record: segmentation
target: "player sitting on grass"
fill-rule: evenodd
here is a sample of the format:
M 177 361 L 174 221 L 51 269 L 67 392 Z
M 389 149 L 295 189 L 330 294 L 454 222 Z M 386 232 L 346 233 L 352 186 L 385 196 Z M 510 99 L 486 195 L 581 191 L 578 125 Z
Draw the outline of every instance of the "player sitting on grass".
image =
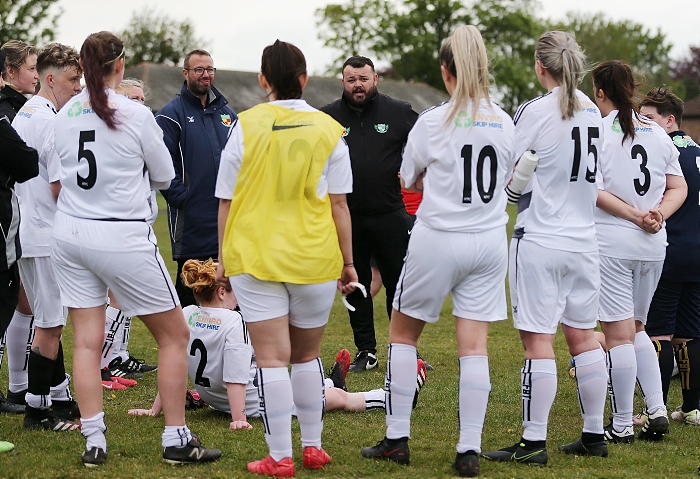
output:
M 188 306 L 183 310 L 190 330 L 190 338 L 188 346 L 188 372 L 202 400 L 213 409 L 228 413 L 232 416 L 231 429 L 251 429 L 247 418 L 260 416 L 257 387 L 254 383 L 256 368 L 254 353 L 249 341 L 245 323 L 240 313 L 234 309 L 236 305 L 235 297 L 232 292 L 216 285 L 215 281 L 217 264 L 211 261 L 188 260 L 184 265 L 181 277 L 184 284 L 192 289 L 199 306 Z M 334 366 L 325 382 L 325 412 L 340 410 L 351 412 L 361 412 L 377 409 L 384 409 L 385 393 L 383 389 L 352 393 L 346 391 L 345 380 L 351 361 L 349 352 L 345 348 L 337 354 Z M 161 411 L 160 396 L 157 394 L 151 409 L 130 409 L 128 414 L 158 416 Z M 416 392 L 414 398 L 414 405 L 426 378 L 426 367 L 424 361 L 418 359 Z

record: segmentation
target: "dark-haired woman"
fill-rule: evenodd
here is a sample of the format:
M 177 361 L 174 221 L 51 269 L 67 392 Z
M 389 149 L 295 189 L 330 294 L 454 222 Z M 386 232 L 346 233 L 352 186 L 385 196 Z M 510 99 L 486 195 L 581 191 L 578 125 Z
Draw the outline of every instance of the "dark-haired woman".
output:
M 632 416 L 635 376 L 644 396 L 648 417 L 639 434 L 639 440 L 660 440 L 668 430 L 667 412 L 663 401 L 660 375 L 655 348 L 644 330 L 651 301 L 662 271 L 666 245 L 666 233 L 662 223 L 682 205 L 688 190 L 678 161 L 678 151 L 664 131 L 653 122 L 640 116 L 638 107 L 633 98 L 635 94 L 635 81 L 629 66 L 617 60 L 600 63 L 593 71 L 595 100 L 604 118 L 603 150 L 597 174 L 598 196 L 595 216 L 596 234 L 600 252 L 601 287 L 599 320 L 606 339 L 606 356 L 610 385 L 609 390 L 613 415 L 613 422 L 605 427 L 605 437 L 609 442 L 630 443 L 634 440 Z
M 165 429 L 162 438 L 164 460 L 171 463 L 201 462 L 215 460 L 221 455 L 221 451 L 205 449 L 185 425 L 184 406 L 187 376 L 187 350 L 188 329 L 171 280 L 159 252 L 153 231 L 146 220 L 150 214 L 148 203 L 150 192 L 143 179 L 144 171 L 148 172 L 151 188 L 166 188 L 174 173 L 169 153 L 162 140 L 162 132 L 147 107 L 115 93 L 114 89 L 122 79 L 124 71 L 124 43 L 109 31 L 89 35 L 81 48 L 80 65 L 85 74 L 86 88 L 63 107 L 57 115 L 55 148 L 60 158 L 62 191 L 58 201 L 51 246 L 51 254 L 63 305 L 68 306 L 75 337 L 74 362 L 75 388 L 81 412 L 82 433 L 88 442 L 81 460 L 89 467 L 106 463 L 107 453 L 100 372 L 100 354 L 104 336 L 106 299 L 109 288 L 127 316 L 138 315 L 151 332 L 159 345 L 158 387 L 162 394 L 165 417 Z
M 241 114 L 223 153 L 217 183 L 216 195 L 219 199 L 219 279 L 229 278 L 245 319 L 257 358 L 259 392 L 266 439 L 271 454 L 264 460 L 248 463 L 248 471 L 259 474 L 289 477 L 294 475 L 291 430 L 292 405 L 296 405 L 304 454 L 303 467 L 317 469 L 331 461 L 321 446 L 321 439 L 324 396 L 320 344 L 337 288 L 345 295 L 355 289 L 350 283 L 357 280 L 352 257 L 350 217 L 345 195 L 351 191 L 352 179 L 348 150 L 341 137 L 343 128 L 329 116 L 310 107 L 301 97 L 308 79 L 304 55 L 294 46 L 279 40 L 264 49 L 259 82 L 270 100 Z M 292 363 L 291 380 L 287 367 Z

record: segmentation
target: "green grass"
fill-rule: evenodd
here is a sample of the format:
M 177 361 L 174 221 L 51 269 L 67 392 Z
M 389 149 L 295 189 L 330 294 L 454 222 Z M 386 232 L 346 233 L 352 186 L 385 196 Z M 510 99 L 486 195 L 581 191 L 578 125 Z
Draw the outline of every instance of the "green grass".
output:
M 85 444 L 81 434 L 24 431 L 21 416 L 1 415 L 0 420 L 0 438 L 15 442 L 15 451 L 0 455 L 0 478 L 138 478 L 181 477 L 210 479 L 222 477 L 254 477 L 245 472 L 245 463 L 264 457 L 267 452 L 260 420 L 252 420 L 252 431 L 230 431 L 228 419 L 214 412 L 203 410 L 187 413 L 188 426 L 201 435 L 205 444 L 222 449 L 225 455 L 215 464 L 178 468 L 166 465 L 160 459 L 160 437 L 163 425 L 162 418 L 131 417 L 125 413 L 129 407 L 149 407 L 156 392 L 156 374 L 147 374 L 137 387 L 125 391 L 104 393 L 110 457 L 107 466 L 96 470 L 86 470 L 78 458 Z M 298 424 L 294 422 L 295 456 L 298 477 L 380 477 L 384 479 L 406 477 L 452 477 L 450 466 L 458 436 L 456 415 L 458 367 L 451 306 L 447 300 L 439 324 L 427 326 L 419 346 L 421 352 L 436 368 L 430 373 L 412 420 L 412 465 L 407 467 L 360 458 L 359 448 L 376 443 L 384 434 L 384 414 L 378 411 L 362 414 L 332 413 L 325 416 L 324 447 L 333 457 L 333 463 L 322 471 L 309 472 L 301 469 Z M 482 476 L 492 478 L 579 478 L 642 477 L 668 478 L 695 475 L 700 461 L 698 447 L 700 428 L 672 423 L 670 433 L 661 444 L 610 445 L 610 458 L 578 458 L 557 453 L 557 446 L 575 439 L 580 435 L 581 422 L 576 395 L 575 381 L 568 377 L 569 356 L 560 334 L 556 341 L 559 375 L 558 395 L 550 416 L 549 439 L 550 465 L 541 468 L 481 461 Z M 520 373 L 522 349 L 517 333 L 509 320 L 493 324 L 489 340 L 492 388 L 482 443 L 487 450 L 516 443 L 521 434 Z M 380 299 L 374 304 L 381 369 L 348 376 L 348 390 L 356 391 L 382 387 L 388 332 L 384 301 Z M 352 336 L 346 312 L 339 300 L 335 303 L 323 343 L 322 356 L 326 366 L 330 366 L 337 350 L 344 347 L 352 350 Z M 131 353 L 152 363 L 158 358 L 156 345 L 141 322 L 132 322 Z M 156 228 L 164 259 L 169 260 L 170 252 L 165 216 L 161 213 Z M 67 359 L 72 357 L 72 329 L 68 325 L 64 338 Z M 680 404 L 679 382 L 673 380 L 670 407 Z M 7 389 L 6 365 L 0 373 L 0 388 Z M 173 274 L 175 265 L 168 261 Z M 641 408 L 638 397 L 636 411 Z

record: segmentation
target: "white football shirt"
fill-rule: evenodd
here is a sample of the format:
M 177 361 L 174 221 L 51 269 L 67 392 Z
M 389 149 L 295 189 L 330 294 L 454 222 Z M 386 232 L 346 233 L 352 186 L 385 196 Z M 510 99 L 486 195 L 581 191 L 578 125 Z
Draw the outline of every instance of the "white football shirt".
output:
M 603 128 L 600 112 L 595 104 L 582 92 L 575 91 L 583 107 L 570 120 L 563 120 L 558 104 L 559 87 L 555 87 L 552 91 L 520 106 L 514 118 L 516 135 L 516 157 L 520 157 L 526 150 L 534 150 L 539 158 L 537 167 L 529 183 L 520 198 L 514 236 L 534 242 L 542 247 L 574 252 L 594 252 L 598 250 L 595 236 L 594 213 L 597 196 L 596 177 L 597 163 L 602 152 Z
M 245 324 L 240 313 L 228 309 L 204 307 L 189 305 L 182 310 L 190 330 L 190 336 L 188 346 L 188 373 L 196 388 L 204 401 L 216 409 L 230 411 L 226 383 L 246 384 L 246 397 L 251 396 L 257 398 L 257 390 L 253 384 L 255 369 L 251 367 L 253 363 L 253 351 Z
M 448 102 L 425 111 L 419 117 L 409 134 L 404 152 L 400 173 L 407 186 L 413 185 L 420 174 L 425 171 L 423 182 L 423 198 L 416 214 L 418 220 L 435 230 L 462 232 L 480 232 L 507 224 L 508 216 L 505 210 L 507 199 L 504 189 L 515 165 L 514 138 L 514 126 L 510 117 L 499 107 L 483 99 L 474 118 L 472 118 L 472 101 L 464 109 L 457 112 L 453 120 L 446 122 L 453 102 Z
M 646 211 L 658 207 L 663 197 L 666 187 L 666 175 L 683 176 L 678 159 L 679 153 L 669 136 L 655 123 L 648 119 L 634 115 L 635 135 L 634 139 L 628 137 L 623 143 L 623 133 L 617 118 L 618 111 L 614 110 L 603 119 L 604 131 L 603 151 L 597 174 L 598 188 L 609 192 L 640 211 Z M 655 234 L 648 233 L 629 221 L 607 213 L 597 207 L 595 214 L 597 238 L 601 254 L 622 259 L 658 261 L 665 259 L 666 237 L 665 227 Z
M 53 102 L 36 94 L 25 103 L 11 123 L 17 132 L 28 145 L 37 150 L 39 157 L 39 175 L 23 183 L 16 184 L 15 188 L 19 201 L 21 219 L 19 231 L 23 257 L 45 257 L 50 255 L 50 241 L 56 209 L 56 202 L 51 191 L 50 183 L 58 181 L 60 177 L 60 161 L 54 147 L 54 134 L 56 111 Z
M 240 121 L 232 127 L 226 146 L 222 152 L 216 186 L 215 197 L 222 199 L 232 199 L 243 158 L 244 148 L 244 135 Z M 352 173 L 348 146 L 341 137 L 336 145 L 329 158 L 323 170 L 317 189 L 319 198 L 324 198 L 327 193 L 334 194 L 346 194 L 352 192 Z M 269 103 L 297 111 L 310 112 L 319 111 L 300 99 L 278 100 Z
M 91 109 L 87 87 L 63 107 L 56 117 L 56 150 L 61 160 L 61 176 L 62 190 L 58 202 L 58 210 L 75 217 L 91 219 L 126 220 L 146 220 L 152 213 L 148 201 L 151 193 L 143 174 L 147 171 L 152 181 L 167 182 L 174 178 L 174 171 L 171 157 L 163 141 L 163 134 L 148 108 L 108 89 L 109 106 L 116 110 L 116 118 L 119 123 L 116 130 L 111 130 Z

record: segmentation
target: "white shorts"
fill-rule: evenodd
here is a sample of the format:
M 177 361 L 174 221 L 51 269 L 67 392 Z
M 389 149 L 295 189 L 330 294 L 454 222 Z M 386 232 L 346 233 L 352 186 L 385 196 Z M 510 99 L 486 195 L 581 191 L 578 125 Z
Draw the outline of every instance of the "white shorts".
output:
M 599 318 L 600 322 L 614 322 L 632 318 L 646 324 L 651 301 L 662 273 L 663 261 L 649 261 L 620 259 L 600 255 L 601 290 L 600 297 Z
M 559 322 L 578 329 L 592 329 L 596 326 L 599 304 L 600 277 L 598 252 L 580 253 L 545 248 L 530 241 L 515 238 L 511 241 L 509 271 L 512 313 L 515 327 L 519 330 L 545 334 L 556 334 Z
M 65 236 L 66 231 L 59 231 L 58 213 L 51 245 L 51 255 L 57 282 L 60 287 L 62 304 L 70 308 L 89 308 L 105 305 L 107 301 L 107 289 L 111 290 L 125 316 L 146 315 L 169 311 L 181 304 L 158 248 L 152 228 L 146 222 L 117 222 L 71 219 L 71 227 L 77 229 L 76 237 L 89 236 L 90 247 L 81 245 L 79 241 L 66 241 L 55 233 Z M 104 242 L 116 242 L 114 236 L 122 227 L 128 235 L 129 250 L 103 251 L 94 247 L 100 234 L 112 236 Z
M 67 309 L 62 306 L 59 286 L 56 280 L 51 259 L 48 255 L 44 257 L 23 257 L 18 262 L 20 276 L 34 316 L 34 325 L 41 328 L 51 328 L 61 326 L 65 326 L 67 317 Z
M 298 284 L 262 281 L 249 274 L 241 274 L 230 277 L 230 282 L 239 304 L 245 323 L 264 321 L 289 315 L 289 324 L 302 329 L 309 329 L 321 327 L 327 324 L 337 288 L 337 280 L 314 284 Z
M 508 263 L 507 238 L 505 226 L 481 233 L 466 233 L 439 231 L 417 222 L 412 231 L 404 264 L 397 286 L 392 307 L 402 313 L 429 323 L 437 323 L 445 297 L 452 292 L 453 314 L 458 317 L 482 321 L 495 321 L 507 318 L 507 309 L 505 285 Z

